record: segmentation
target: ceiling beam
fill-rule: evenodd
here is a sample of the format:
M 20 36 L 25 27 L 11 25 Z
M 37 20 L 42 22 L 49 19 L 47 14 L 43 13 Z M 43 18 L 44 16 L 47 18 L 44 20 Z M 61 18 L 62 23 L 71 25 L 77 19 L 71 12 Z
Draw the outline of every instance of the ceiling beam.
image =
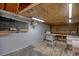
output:
M 41 3 L 34 3 L 25 8 L 21 11 L 18 13 L 21 14 L 26 11 L 31 9 Z
M 18 14 L 19 10 L 19 6 L 20 4 L 18 2 L 17 7 L 16 14 Z

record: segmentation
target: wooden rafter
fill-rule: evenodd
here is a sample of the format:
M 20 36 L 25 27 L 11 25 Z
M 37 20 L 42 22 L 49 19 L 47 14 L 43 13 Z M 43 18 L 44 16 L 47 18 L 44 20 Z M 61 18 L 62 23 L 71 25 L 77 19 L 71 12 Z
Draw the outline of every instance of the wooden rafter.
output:
M 17 7 L 16 14 L 18 14 L 19 10 L 19 6 L 20 4 L 18 2 Z
M 31 9 L 39 4 L 40 3 L 34 3 L 30 5 L 18 13 L 20 14 L 26 11 Z

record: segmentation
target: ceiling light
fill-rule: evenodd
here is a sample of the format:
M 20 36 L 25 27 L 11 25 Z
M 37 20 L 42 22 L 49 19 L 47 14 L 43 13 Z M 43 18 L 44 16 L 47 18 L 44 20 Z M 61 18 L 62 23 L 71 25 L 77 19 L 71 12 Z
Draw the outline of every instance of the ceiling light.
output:
M 71 21 L 73 20 L 69 19 L 69 23 L 71 23 Z
M 37 21 L 43 22 L 45 21 L 34 17 L 31 18 L 34 20 L 38 20 Z
M 69 18 L 72 18 L 72 4 L 69 4 Z

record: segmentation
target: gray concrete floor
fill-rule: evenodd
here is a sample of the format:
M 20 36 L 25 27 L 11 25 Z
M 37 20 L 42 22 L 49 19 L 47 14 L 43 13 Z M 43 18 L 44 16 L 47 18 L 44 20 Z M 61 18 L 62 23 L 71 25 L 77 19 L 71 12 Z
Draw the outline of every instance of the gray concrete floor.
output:
M 43 41 L 43 42 L 38 43 L 30 46 L 16 51 L 12 53 L 10 53 L 4 56 L 73 56 L 73 54 L 71 50 L 67 50 L 63 49 L 65 47 L 60 44 L 57 44 L 55 47 L 51 46 L 49 46 L 47 42 Z
M 47 56 L 43 54 L 34 50 L 33 51 L 33 46 L 30 46 L 22 49 L 9 54 L 3 56 Z

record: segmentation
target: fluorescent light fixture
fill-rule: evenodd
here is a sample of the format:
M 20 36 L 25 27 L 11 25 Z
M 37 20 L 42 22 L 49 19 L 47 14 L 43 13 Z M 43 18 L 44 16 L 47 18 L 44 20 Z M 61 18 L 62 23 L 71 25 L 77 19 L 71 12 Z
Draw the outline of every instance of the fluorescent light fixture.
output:
M 73 20 L 69 19 L 69 23 L 71 23 L 71 21 Z
M 34 17 L 31 18 L 34 20 L 38 20 L 37 21 L 43 22 L 45 21 Z
M 72 18 L 72 4 L 69 4 L 69 18 Z

